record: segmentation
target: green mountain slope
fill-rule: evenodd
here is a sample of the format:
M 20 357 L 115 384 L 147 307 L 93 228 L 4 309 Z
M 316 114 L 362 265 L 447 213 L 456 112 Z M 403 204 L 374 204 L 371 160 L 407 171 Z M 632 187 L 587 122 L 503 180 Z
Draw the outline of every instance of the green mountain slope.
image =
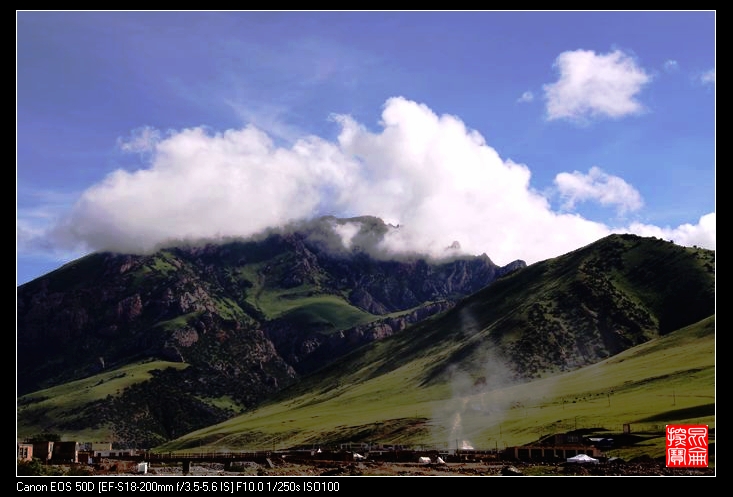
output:
M 660 457 L 664 452 L 664 423 L 708 424 L 714 434 L 715 422 L 715 319 L 711 317 L 693 325 L 639 345 L 593 365 L 537 380 L 497 387 L 471 383 L 469 378 L 455 375 L 450 382 L 425 384 L 424 373 L 430 357 L 416 357 L 393 368 L 388 373 L 373 376 L 356 361 L 345 361 L 339 377 L 324 373 L 306 385 L 302 383 L 289 392 L 249 413 L 192 433 L 156 448 L 161 451 L 266 450 L 299 446 L 328 446 L 343 443 L 401 444 L 442 448 L 471 447 L 482 450 L 528 443 L 545 435 L 577 429 L 622 433 L 624 423 L 645 443 L 625 451 L 627 457 L 644 454 Z M 388 344 L 380 343 L 369 347 L 368 357 L 375 360 L 381 356 Z
M 201 444 L 216 448 L 233 449 L 352 442 L 451 444 L 466 438 L 472 444 L 523 443 L 546 431 L 567 428 L 571 413 L 573 422 L 619 425 L 665 418 L 714 420 L 714 327 L 715 295 L 714 252 L 680 247 L 661 240 L 625 235 L 614 235 L 563 256 L 531 266 L 500 279 L 443 314 L 427 320 L 385 340 L 365 346 L 289 388 L 253 412 L 161 446 L 163 450 L 180 450 Z M 691 328 L 673 332 L 671 327 L 697 324 Z

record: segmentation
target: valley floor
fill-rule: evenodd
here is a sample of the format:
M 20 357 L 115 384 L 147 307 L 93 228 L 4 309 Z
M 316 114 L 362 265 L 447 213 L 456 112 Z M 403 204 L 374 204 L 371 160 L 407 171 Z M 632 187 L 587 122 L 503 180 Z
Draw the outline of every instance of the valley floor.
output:
M 663 463 L 648 461 L 648 462 L 587 465 L 569 464 L 536 464 L 516 463 L 512 464 L 464 463 L 430 464 L 380 462 L 321 462 L 310 463 L 285 463 L 270 467 L 251 465 L 246 467 L 241 471 L 224 471 L 223 466 L 218 464 L 192 465 L 187 476 L 261 476 L 268 477 L 291 476 L 319 477 L 326 476 L 338 477 L 355 476 L 509 476 L 716 476 L 715 468 L 667 468 Z M 151 467 L 146 476 L 183 476 L 182 467 L 172 466 Z M 108 472 L 98 472 L 97 474 L 111 474 Z

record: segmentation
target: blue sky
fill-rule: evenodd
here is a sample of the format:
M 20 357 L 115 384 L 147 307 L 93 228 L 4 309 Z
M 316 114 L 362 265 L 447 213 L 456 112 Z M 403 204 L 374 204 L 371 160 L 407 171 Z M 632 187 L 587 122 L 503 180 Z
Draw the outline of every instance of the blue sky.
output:
M 420 251 L 438 257 L 456 240 L 462 252 L 488 255 L 499 265 L 521 258 L 530 263 L 566 253 L 614 232 L 626 232 L 715 249 L 715 12 L 55 12 L 17 12 L 17 285 L 23 284 L 96 249 L 140 254 L 177 242 L 253 235 L 268 227 L 325 214 L 340 216 L 376 215 L 397 226 L 384 242 L 385 251 Z M 347 246 L 355 227 L 337 227 Z

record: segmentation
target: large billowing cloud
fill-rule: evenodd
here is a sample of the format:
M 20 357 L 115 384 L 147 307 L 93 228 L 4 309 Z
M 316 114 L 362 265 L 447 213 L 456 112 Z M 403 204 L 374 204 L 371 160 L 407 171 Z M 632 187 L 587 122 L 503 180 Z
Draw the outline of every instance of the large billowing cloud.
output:
M 380 131 L 373 132 L 346 115 L 333 116 L 341 128 L 336 143 L 309 135 L 288 147 L 276 146 L 264 132 L 252 127 L 215 133 L 199 127 L 164 134 L 148 129 L 139 130 L 119 146 L 132 152 L 144 152 L 150 163 L 135 172 L 118 170 L 84 192 L 67 217 L 46 236 L 57 246 L 126 252 L 145 252 L 179 241 L 251 236 L 269 227 L 324 214 L 346 217 L 372 214 L 400 227 L 389 233 L 382 248 L 388 253 L 415 252 L 441 257 L 456 240 L 464 252 L 474 254 L 486 253 L 500 265 L 521 258 L 529 263 L 566 253 L 617 230 L 652 234 L 652 227 L 613 228 L 569 212 L 555 212 L 545 196 L 532 188 L 529 167 L 504 159 L 475 131 L 468 129 L 456 116 L 435 114 L 427 106 L 402 98 L 390 98 L 384 106 Z M 594 168 L 586 175 L 575 173 L 558 175 L 556 183 L 568 206 L 576 202 L 593 200 L 632 211 L 642 203 L 637 192 L 623 181 Z M 702 219 L 700 225 L 653 232 L 684 245 L 687 240 L 714 249 L 715 215 Z M 348 224 L 336 227 L 336 234 L 348 244 L 359 228 Z
M 547 116 L 549 120 L 564 119 L 575 121 L 585 121 L 591 118 L 600 117 L 618 118 L 643 112 L 643 107 L 636 98 L 644 86 L 652 79 L 630 56 L 618 50 L 605 54 L 597 54 L 593 51 L 583 50 L 562 52 L 555 61 L 555 66 L 559 73 L 558 81 L 544 86 L 547 103 Z
M 334 145 L 315 137 L 304 138 L 288 149 L 275 147 L 268 136 L 256 128 L 247 128 L 210 134 L 202 128 L 187 129 L 173 134 L 153 144 L 153 158 L 149 168 L 131 172 L 118 170 L 98 184 L 85 191 L 70 216 L 56 232 L 60 237 L 81 241 L 91 248 L 127 252 L 145 252 L 176 241 L 251 235 L 267 228 L 315 215 L 322 202 L 339 204 L 357 176 L 357 163 L 347 157 Z M 140 134 L 135 134 L 129 149 L 140 151 Z

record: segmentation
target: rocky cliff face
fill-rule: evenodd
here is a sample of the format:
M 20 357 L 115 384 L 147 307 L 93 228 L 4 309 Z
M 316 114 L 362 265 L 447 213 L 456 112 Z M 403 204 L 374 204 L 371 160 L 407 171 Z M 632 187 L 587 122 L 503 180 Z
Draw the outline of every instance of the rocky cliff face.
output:
M 133 360 L 148 357 L 191 363 L 202 369 L 238 382 L 253 376 L 250 370 L 263 371 L 254 376 L 261 376 L 257 390 L 261 395 L 242 395 L 251 403 L 296 379 L 295 371 L 281 358 L 259 327 L 256 319 L 227 303 L 216 283 L 202 276 L 196 265 L 181 259 L 166 257 L 173 269 L 150 269 L 161 264 L 156 256 L 137 257 L 96 254 L 18 288 L 18 389 L 20 394 L 92 374 L 104 368 L 114 368 Z
M 411 311 L 397 316 L 378 319 L 369 323 L 333 332 L 314 330 L 305 333 L 294 323 L 284 320 L 276 320 L 268 323 L 265 328 L 267 335 L 273 343 L 281 356 L 301 375 L 307 374 L 321 367 L 337 357 L 342 356 L 360 346 L 373 341 L 383 339 L 405 329 L 409 325 L 450 309 L 455 305 L 452 301 L 443 300 L 422 305 Z

